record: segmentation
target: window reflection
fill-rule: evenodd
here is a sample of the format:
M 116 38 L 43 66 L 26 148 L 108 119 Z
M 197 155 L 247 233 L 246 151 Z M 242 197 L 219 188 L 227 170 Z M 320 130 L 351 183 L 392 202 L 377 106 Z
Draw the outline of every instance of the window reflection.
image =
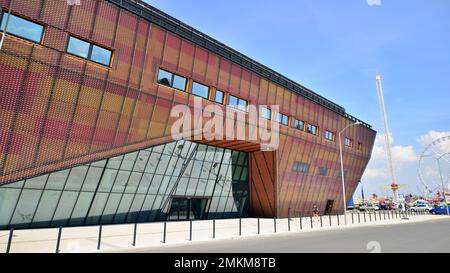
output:
M 157 221 L 164 220 L 170 210 L 171 198 L 188 198 L 183 196 L 206 198 L 204 211 L 197 211 L 197 218 L 245 217 L 248 204 L 248 158 L 246 153 L 208 146 L 186 141 L 178 141 L 163 145 L 68 169 L 28 179 L 24 182 L 19 182 L 0 187 L 0 203 L 2 210 L 0 217 L 0 230 L 12 227 L 51 227 L 116 223 Z

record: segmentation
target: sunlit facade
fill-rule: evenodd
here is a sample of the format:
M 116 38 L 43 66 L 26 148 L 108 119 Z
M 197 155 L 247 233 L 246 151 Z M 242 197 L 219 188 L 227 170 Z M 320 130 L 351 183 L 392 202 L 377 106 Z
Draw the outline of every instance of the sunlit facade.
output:
M 359 121 L 361 125 L 349 127 L 342 136 L 345 141 L 343 154 L 346 194 L 346 200 L 353 194 L 370 158 L 376 133 L 369 125 L 346 113 L 344 108 L 143 2 L 135 0 L 81 0 L 79 5 L 69 5 L 64 0 L 0 0 L 0 34 L 6 34 L 0 56 L 0 229 L 130 223 L 155 221 L 241 217 L 284 217 L 288 215 L 310 215 L 315 204 L 323 214 L 343 212 L 343 201 L 337 133 L 348 125 Z M 194 100 L 201 100 L 204 106 L 215 105 L 224 111 L 231 109 L 244 115 L 246 126 L 252 123 L 248 108 L 253 105 L 268 107 L 260 113 L 267 121 L 279 124 L 279 144 L 275 150 L 263 150 L 262 139 L 211 139 L 204 137 L 183 141 L 174 139 L 170 131 L 177 119 L 169 114 L 176 105 L 185 105 L 194 115 Z M 251 125 L 240 132 L 245 136 L 252 136 Z M 206 122 L 208 118 L 195 116 Z

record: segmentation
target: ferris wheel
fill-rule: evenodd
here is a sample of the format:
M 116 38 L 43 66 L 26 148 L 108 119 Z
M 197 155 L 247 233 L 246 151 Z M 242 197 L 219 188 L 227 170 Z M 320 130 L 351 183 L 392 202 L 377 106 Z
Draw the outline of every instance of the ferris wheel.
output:
M 443 196 L 449 196 L 450 186 L 450 136 L 446 136 L 437 139 L 428 144 L 423 151 L 419 159 L 418 170 L 418 176 L 420 181 L 424 187 L 426 196 L 433 193 L 444 194 Z

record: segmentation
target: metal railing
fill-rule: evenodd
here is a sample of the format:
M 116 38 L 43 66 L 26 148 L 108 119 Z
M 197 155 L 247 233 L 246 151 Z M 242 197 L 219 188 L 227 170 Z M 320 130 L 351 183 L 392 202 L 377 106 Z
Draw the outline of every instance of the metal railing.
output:
M 239 218 L 236 227 L 227 223 L 223 230 L 228 229 L 236 230 L 230 236 L 235 236 L 269 234 L 275 234 L 284 228 L 284 232 L 311 230 L 335 227 L 345 226 L 342 217 L 350 217 L 347 226 L 376 222 L 384 222 L 399 219 L 410 219 L 408 218 L 429 214 L 424 211 L 413 211 L 409 210 L 403 211 L 381 211 L 350 212 L 347 215 L 335 214 L 315 216 L 309 215 L 293 217 L 273 218 L 272 220 L 268 218 L 245 218 L 246 223 L 244 228 L 244 219 Z M 173 233 L 186 232 L 188 236 L 187 240 L 192 242 L 195 238 L 194 233 L 194 227 L 200 223 L 210 222 L 211 233 L 210 239 L 216 239 L 218 234 L 217 221 L 233 221 L 233 219 L 213 219 L 209 220 L 188 220 L 189 226 L 188 230 L 178 230 Z M 55 253 L 61 253 L 61 243 L 65 229 L 71 229 L 75 227 L 61 227 L 57 228 L 57 234 L 55 242 Z M 164 221 L 162 229 L 160 234 L 161 238 L 160 243 L 165 244 L 168 242 L 168 235 L 167 228 L 170 223 L 175 225 L 181 221 Z M 131 238 L 130 246 L 135 247 L 138 245 L 138 226 L 152 223 L 134 223 Z M 104 232 L 105 225 L 99 225 L 96 242 L 96 251 L 102 250 L 102 241 L 105 237 Z M 11 248 L 14 242 L 15 231 L 12 227 L 9 231 L 8 240 L 6 246 L 6 253 L 11 253 Z M 273 221 L 273 227 L 270 229 L 269 221 Z M 266 232 L 261 232 L 264 226 Z M 205 228 L 199 230 L 204 233 Z M 265 225 L 260 224 L 265 220 Z M 225 233 L 229 234 L 229 232 L 222 231 Z M 230 238 L 226 236 L 222 238 Z

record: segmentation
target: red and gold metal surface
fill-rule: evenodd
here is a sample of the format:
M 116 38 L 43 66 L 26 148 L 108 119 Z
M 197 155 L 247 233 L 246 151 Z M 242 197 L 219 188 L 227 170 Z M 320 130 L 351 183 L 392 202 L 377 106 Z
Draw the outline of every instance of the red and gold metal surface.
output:
M 280 112 L 319 126 L 319 137 L 281 125 L 279 150 L 272 152 L 259 151 L 259 141 L 199 141 L 207 144 L 250 152 L 250 169 L 251 211 L 258 216 L 285 216 L 288 212 L 305 213 L 312 211 L 313 203 L 323 210 L 327 200 L 334 200 L 334 211 L 343 210 L 339 207 L 342 190 L 339 173 L 339 143 L 327 140 L 322 136 L 323 129 L 336 132 L 353 121 L 232 62 L 161 27 L 104 0 L 82 0 L 80 6 L 67 4 L 61 0 L 14 0 L 13 13 L 45 25 L 45 33 L 42 44 L 33 43 L 10 35 L 6 37 L 0 56 L 0 184 L 9 183 L 28 177 L 57 170 L 171 141 L 171 126 L 176 119 L 169 116 L 173 105 L 184 104 L 193 107 L 193 95 L 156 84 L 156 75 L 160 67 L 228 92 L 255 105 L 280 105 Z M 362 151 L 346 148 L 344 152 L 344 164 L 346 171 L 347 199 L 353 193 L 369 160 L 376 132 L 364 126 L 354 126 L 346 131 L 351 138 L 363 144 Z M 77 36 L 114 50 L 112 66 L 106 67 L 66 54 L 65 50 L 69 35 Z M 293 164 L 297 161 L 309 163 L 311 167 L 308 174 L 293 172 Z M 317 166 L 325 166 L 330 170 L 327 176 L 316 176 Z M 1 8 L 8 10 L 10 0 L 0 0 Z M 204 104 L 214 103 L 204 99 Z

